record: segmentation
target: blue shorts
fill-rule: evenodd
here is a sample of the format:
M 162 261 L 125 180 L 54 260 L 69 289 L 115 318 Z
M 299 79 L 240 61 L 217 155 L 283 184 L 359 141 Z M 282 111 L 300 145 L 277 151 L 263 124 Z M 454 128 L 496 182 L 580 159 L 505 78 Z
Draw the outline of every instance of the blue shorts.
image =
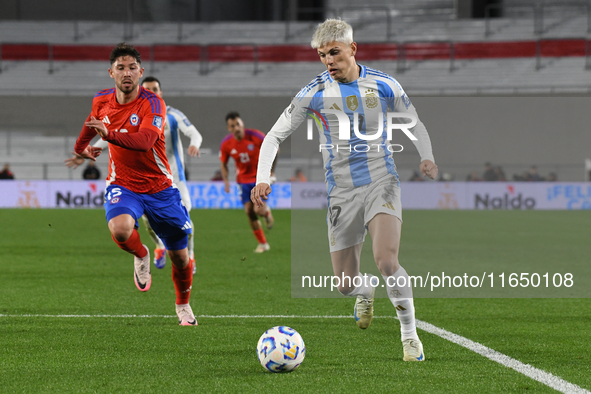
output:
M 106 188 L 104 203 L 107 221 L 122 214 L 130 214 L 135 220 L 135 228 L 139 228 L 138 220 L 142 215 L 146 215 L 153 230 L 160 238 L 168 250 L 181 250 L 187 247 L 188 235 L 192 233 L 191 220 L 187 210 L 183 204 L 178 189 L 171 187 L 154 194 L 142 194 L 133 192 L 128 189 L 118 185 L 111 185 Z
M 251 202 L 251 193 L 252 189 L 256 186 L 256 183 L 247 183 L 245 184 L 240 184 L 241 188 L 241 201 L 244 205 L 247 202 Z

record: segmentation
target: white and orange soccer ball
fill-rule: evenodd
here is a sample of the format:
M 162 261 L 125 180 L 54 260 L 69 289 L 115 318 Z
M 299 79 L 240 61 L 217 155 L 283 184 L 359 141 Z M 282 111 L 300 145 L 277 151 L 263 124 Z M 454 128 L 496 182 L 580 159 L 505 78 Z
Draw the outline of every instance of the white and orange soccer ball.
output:
M 301 364 L 305 356 L 305 345 L 303 339 L 297 331 L 287 326 L 276 326 L 264 332 L 260 338 L 257 345 L 257 356 L 262 366 L 269 371 L 276 373 L 293 371 Z

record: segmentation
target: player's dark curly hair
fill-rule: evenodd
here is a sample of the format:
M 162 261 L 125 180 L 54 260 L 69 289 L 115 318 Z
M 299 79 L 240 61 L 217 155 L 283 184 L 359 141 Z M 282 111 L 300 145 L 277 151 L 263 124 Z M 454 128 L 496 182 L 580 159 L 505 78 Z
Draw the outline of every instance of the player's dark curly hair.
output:
M 234 120 L 235 119 L 240 118 L 240 114 L 236 111 L 230 111 L 226 116 L 226 122 L 230 119 Z
M 162 87 L 162 85 L 159 80 L 155 77 L 151 76 L 148 76 L 144 78 L 141 83 L 142 85 L 147 82 L 157 82 L 161 89 Z
M 130 45 L 125 42 L 121 42 L 113 49 L 110 55 L 110 63 L 113 64 L 116 60 L 118 58 L 122 56 L 130 56 L 136 59 L 138 64 L 141 64 L 141 58 L 140 54 L 134 47 Z

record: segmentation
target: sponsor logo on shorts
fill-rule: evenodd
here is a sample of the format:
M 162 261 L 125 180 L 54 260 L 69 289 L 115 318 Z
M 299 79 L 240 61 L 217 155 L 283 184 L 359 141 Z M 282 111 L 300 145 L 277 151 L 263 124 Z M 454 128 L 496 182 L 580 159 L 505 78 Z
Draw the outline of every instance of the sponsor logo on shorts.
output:
M 137 126 L 139 123 L 139 116 L 135 113 L 130 116 L 130 122 L 133 126 Z
M 392 203 L 390 202 L 388 202 L 384 204 L 381 206 L 395 211 L 395 209 Z

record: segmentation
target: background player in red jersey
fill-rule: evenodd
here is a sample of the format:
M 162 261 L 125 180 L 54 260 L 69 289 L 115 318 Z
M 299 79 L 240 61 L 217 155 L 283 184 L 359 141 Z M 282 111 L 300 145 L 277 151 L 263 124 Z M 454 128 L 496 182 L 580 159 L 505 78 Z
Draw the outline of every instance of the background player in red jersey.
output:
M 230 156 L 234 159 L 237 175 L 236 179 L 241 188 L 241 199 L 254 234 L 259 243 L 254 252 L 261 253 L 269 250 L 270 246 L 267 242 L 258 216 L 264 217 L 268 229 L 272 228 L 274 221 L 271 210 L 266 203 L 256 209 L 250 198 L 251 190 L 256 184 L 256 174 L 260 149 L 265 136 L 261 131 L 253 129 L 245 129 L 244 124 L 238 112 L 229 112 L 226 117 L 226 127 L 231 134 L 224 138 L 221 144 L 219 156 L 221 161 L 221 171 L 226 193 L 230 192 L 230 186 L 228 178 L 228 163 Z
M 94 160 L 103 150 L 88 144 L 97 133 L 109 143 L 109 172 L 104 204 L 109 229 L 113 239 L 121 249 L 134 255 L 134 281 L 140 291 L 148 291 L 151 285 L 150 261 L 149 250 L 140 240 L 138 218 L 145 214 L 154 230 L 164 243 L 172 263 L 172 276 L 176 293 L 176 310 L 180 325 L 198 325 L 189 303 L 193 275 L 187 247 L 188 236 L 192 231 L 189 215 L 181 200 L 180 193 L 172 181 L 172 176 L 165 152 L 164 128 L 166 116 L 166 105 L 162 99 L 139 85 L 139 79 L 144 75 L 139 52 L 125 42 L 115 47 L 111 53 L 109 75 L 115 82 L 116 87 L 98 92 L 93 101 L 92 111 L 86 121 L 75 146 L 75 153 L 80 157 Z

